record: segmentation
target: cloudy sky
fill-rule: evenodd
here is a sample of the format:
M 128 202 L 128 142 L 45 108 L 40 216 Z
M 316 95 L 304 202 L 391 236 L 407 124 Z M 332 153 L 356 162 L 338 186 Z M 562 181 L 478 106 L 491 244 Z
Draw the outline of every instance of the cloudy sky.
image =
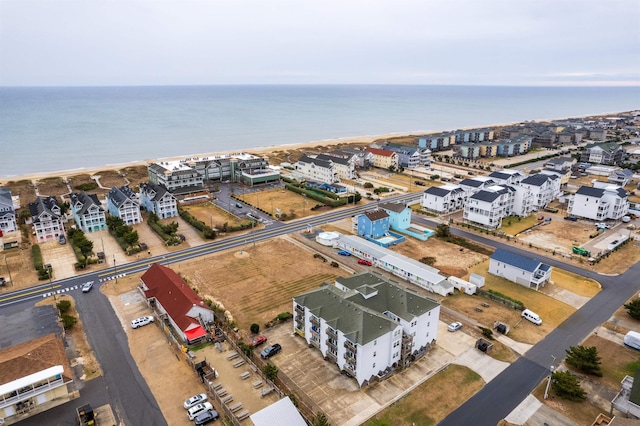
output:
M 469 85 L 640 85 L 640 0 L 433 0 L 169 0 L 0 0 L 0 85 L 13 86 L 237 84 L 444 84 Z

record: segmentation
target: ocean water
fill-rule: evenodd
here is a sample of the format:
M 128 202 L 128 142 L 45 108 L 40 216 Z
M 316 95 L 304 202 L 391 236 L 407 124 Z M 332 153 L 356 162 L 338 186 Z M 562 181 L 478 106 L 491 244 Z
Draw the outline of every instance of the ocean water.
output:
M 467 86 L 360 86 L 321 85 L 317 86 L 180 86 L 158 87 L 38 87 L 20 88 L 0 87 L 0 177 L 94 167 L 193 154 L 235 151 L 259 147 L 321 141 L 367 135 L 436 131 L 528 120 L 570 117 L 640 109 L 640 87 L 489 87 Z

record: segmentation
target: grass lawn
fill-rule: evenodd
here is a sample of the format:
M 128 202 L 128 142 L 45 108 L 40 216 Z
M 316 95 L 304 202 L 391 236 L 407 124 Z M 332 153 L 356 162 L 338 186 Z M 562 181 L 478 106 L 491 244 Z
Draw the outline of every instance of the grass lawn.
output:
M 364 424 L 368 426 L 422 426 L 435 425 L 477 392 L 484 386 L 484 382 L 479 375 L 466 367 L 455 365 L 451 365 L 444 370 L 420 385 L 399 401 L 393 404 Z
M 613 390 L 619 391 L 622 379 L 627 375 L 633 376 L 636 368 L 640 368 L 640 352 L 625 346 L 620 345 L 598 336 L 592 335 L 583 342 L 583 346 L 595 346 L 601 359 L 601 367 L 603 374 L 602 378 L 594 377 L 592 378 L 598 381 Z
M 311 208 L 321 203 L 315 200 L 310 199 L 294 192 L 284 189 L 273 189 L 275 190 L 260 191 L 248 194 L 236 194 L 239 199 L 248 204 L 257 208 L 261 208 L 275 216 L 276 209 L 280 209 L 281 213 L 289 215 L 293 212 L 295 218 L 299 218 L 316 215 L 316 212 L 311 210 Z M 325 212 L 328 207 L 324 210 L 318 210 L 318 212 Z
M 551 275 L 551 281 L 557 286 L 570 291 L 581 296 L 592 297 L 601 291 L 601 287 L 598 282 L 570 272 L 562 269 L 554 268 Z
M 188 211 L 190 214 L 207 225 L 214 227 L 212 228 L 222 229 L 224 224 L 227 223 L 232 226 L 251 222 L 246 218 L 240 218 L 211 203 L 205 203 L 185 206 L 184 210 Z
M 537 219 L 537 215 L 531 215 L 525 218 L 516 217 L 512 216 L 504 218 L 502 222 L 501 231 L 508 235 L 515 235 L 531 227 L 539 222 Z
M 537 399 L 554 410 L 559 412 L 579 425 L 591 425 L 595 419 L 603 410 L 598 407 L 587 400 L 579 402 L 571 401 L 557 397 L 550 387 L 548 400 L 544 400 L 544 393 L 547 382 L 546 377 L 536 388 L 532 393 Z

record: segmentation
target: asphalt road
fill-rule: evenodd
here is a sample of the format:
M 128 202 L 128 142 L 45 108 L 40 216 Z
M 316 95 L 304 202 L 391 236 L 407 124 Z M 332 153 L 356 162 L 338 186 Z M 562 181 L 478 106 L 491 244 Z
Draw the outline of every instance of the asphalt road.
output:
M 548 373 L 553 354 L 559 362 L 570 345 L 577 345 L 639 289 L 640 264 L 618 277 L 604 276 L 536 254 L 535 257 L 549 264 L 598 280 L 604 289 L 522 357 L 505 370 L 468 401 L 440 423 L 444 425 L 462 425 L 467 424 L 494 425 L 510 413 Z M 77 304 L 90 343 L 104 371 L 104 383 L 107 399 L 113 406 L 117 416 L 127 424 L 166 424 L 151 393 L 139 372 L 129 352 L 126 336 L 107 298 L 95 289 L 88 294 L 80 294 L 79 285 L 93 279 L 99 288 L 100 283 L 113 278 L 114 270 L 109 270 L 58 281 L 18 292 L 4 294 L 0 299 L 0 313 L 20 307 L 26 307 L 53 291 L 78 291 Z M 117 273 L 124 274 L 143 272 L 153 263 L 169 264 L 227 249 L 246 246 L 254 242 L 345 218 L 373 207 L 369 205 L 330 213 L 294 223 L 273 222 L 264 229 L 172 253 L 119 266 Z M 453 233 L 492 246 L 518 252 L 531 257 L 531 253 L 503 243 L 455 229 Z M 413 221 L 435 227 L 438 223 L 414 215 Z M 414 199 L 420 194 L 411 194 L 393 197 L 385 201 Z M 94 405 L 100 402 L 88 401 Z
M 295 223 L 272 222 L 264 229 L 186 249 L 166 255 L 155 257 L 118 266 L 117 271 L 112 269 L 89 273 L 0 295 L 0 318 L 8 318 L 17 312 L 30 309 L 34 303 L 53 294 L 72 293 L 89 342 L 105 375 L 82 385 L 81 397 L 72 403 L 61 406 L 33 418 L 36 424 L 74 424 L 75 407 L 88 403 L 98 407 L 106 402 L 111 404 L 117 419 L 128 425 L 167 425 L 157 403 L 130 354 L 126 335 L 107 297 L 99 291 L 100 284 L 117 276 L 145 271 L 152 264 L 158 262 L 166 265 L 231 248 L 244 247 L 254 242 L 345 218 L 372 207 L 364 205 L 319 216 Z M 81 293 L 81 285 L 88 281 L 95 281 L 94 289 L 86 294 Z M 416 198 L 415 194 L 391 197 L 387 201 Z M 7 346 L 11 345 L 12 338 L 7 336 Z
M 640 290 L 640 262 L 621 275 L 615 276 L 602 275 L 544 256 L 457 229 L 452 229 L 452 233 L 493 247 L 500 248 L 538 259 L 546 263 L 599 281 L 603 290 L 595 296 L 542 340 L 490 382 L 480 391 L 442 421 L 439 425 L 454 426 L 471 424 L 494 426 L 520 404 L 524 399 L 540 382 L 548 374 L 555 357 L 555 366 L 563 360 L 569 347 L 579 345 L 597 327 L 610 318 L 619 307 Z M 433 227 L 437 226 L 437 222 L 414 216 L 413 220 Z

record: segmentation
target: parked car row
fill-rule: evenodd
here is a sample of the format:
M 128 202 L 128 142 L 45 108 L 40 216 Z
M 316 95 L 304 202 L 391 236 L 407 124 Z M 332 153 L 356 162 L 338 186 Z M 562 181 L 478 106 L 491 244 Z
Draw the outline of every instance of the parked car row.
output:
M 184 401 L 183 406 L 187 411 L 188 418 L 193 421 L 197 426 L 203 425 L 216 420 L 219 418 L 218 412 L 214 409 L 212 404 L 207 401 L 208 397 L 205 393 L 195 395 Z

